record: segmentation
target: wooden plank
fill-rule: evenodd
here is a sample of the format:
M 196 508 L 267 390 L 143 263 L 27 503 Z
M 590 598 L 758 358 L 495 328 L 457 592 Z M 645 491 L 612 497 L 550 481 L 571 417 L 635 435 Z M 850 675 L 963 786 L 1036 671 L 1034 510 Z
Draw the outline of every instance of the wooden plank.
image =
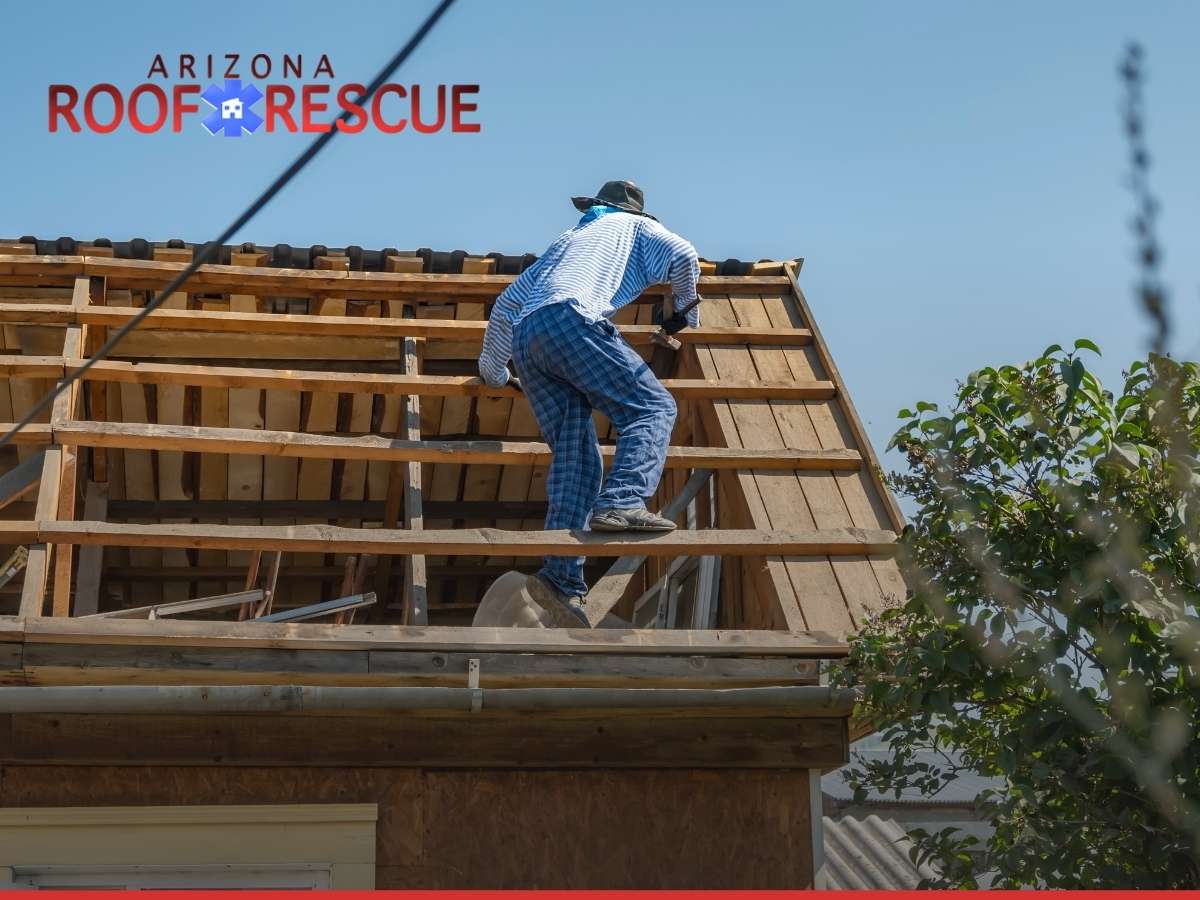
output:
M 426 625 L 428 621 L 428 588 L 425 556 L 414 554 L 406 561 L 402 593 L 403 621 L 410 625 Z M 411 531 L 416 532 L 424 529 L 424 502 L 421 465 L 419 461 L 411 461 L 404 464 L 401 470 L 405 526 Z M 421 440 L 420 397 L 412 395 L 405 397 L 402 415 L 405 440 Z M 420 372 L 420 358 L 415 338 L 405 338 L 403 342 L 404 349 L 405 371 L 415 374 Z M 406 311 L 412 315 L 411 307 Z
M 274 348 L 259 356 L 293 359 L 318 358 L 398 359 L 394 343 L 390 352 L 377 345 L 407 337 L 473 346 L 482 344 L 487 320 L 425 318 L 405 320 L 399 318 L 380 321 L 353 316 L 231 312 L 201 308 L 196 310 L 157 310 L 139 322 L 138 331 L 125 340 L 132 341 L 140 332 L 164 334 L 138 352 L 126 352 L 126 344 L 122 344 L 123 356 L 170 355 L 185 357 L 226 357 L 255 356 L 254 348 Z M 77 312 L 61 305 L 44 303 L 0 303 L 0 324 L 83 324 L 119 328 L 136 314 L 130 310 L 103 308 Z M 685 344 L 712 344 L 801 346 L 812 342 L 809 329 L 787 327 L 776 329 L 703 325 L 677 333 L 676 338 Z M 648 346 L 658 326 L 650 324 L 621 324 L 617 330 L 634 346 Z M 315 339 L 310 341 L 268 342 L 265 335 Z M 232 340 L 247 339 L 229 346 L 205 346 L 223 340 Z M 360 338 L 368 341 L 337 341 L 333 338 Z
M 156 460 L 157 494 L 159 500 L 174 501 L 189 499 L 184 487 L 184 453 L 175 451 L 158 451 Z M 185 400 L 187 392 L 186 386 L 175 384 L 160 384 L 155 387 L 155 423 L 163 425 L 183 425 L 185 421 Z M 191 594 L 188 582 L 164 581 L 162 589 L 164 602 L 182 601 Z M 192 250 L 156 247 L 153 252 L 155 260 L 174 262 L 191 262 Z M 196 311 L 188 310 L 189 299 L 187 292 L 174 292 L 165 299 L 159 308 L 194 315 Z M 188 561 L 186 551 L 166 550 L 163 554 L 163 566 L 185 566 Z M 122 352 L 128 352 L 127 341 L 122 343 Z
M 218 647 L 335 650 L 425 650 L 436 652 L 566 653 L 570 654 L 617 653 L 628 656 L 686 656 L 834 658 L 849 652 L 843 635 L 815 632 L 752 631 L 740 630 L 529 629 L 428 626 L 346 625 L 247 623 L 170 620 L 151 622 L 137 620 L 30 618 L 0 617 L 0 633 L 6 640 L 22 639 L 27 647 L 40 642 L 177 647 Z
M 84 616 L 99 612 L 99 591 L 102 573 L 104 548 L 100 546 L 89 546 L 80 548 L 73 615 Z M 88 481 L 85 491 L 83 515 L 86 520 L 103 521 L 107 520 L 108 484 L 103 482 Z
M 29 556 L 26 564 L 19 609 L 19 615 L 23 618 L 41 616 L 44 610 L 46 584 L 50 568 L 51 548 L 44 540 L 29 546 Z M 52 522 L 58 513 L 59 489 L 62 465 L 62 448 L 50 447 L 44 452 L 43 463 L 35 515 L 38 522 Z M 25 541 L 9 539 L 0 542 L 14 544 Z
M 74 557 L 74 547 L 64 546 L 54 550 L 54 566 L 51 614 L 57 616 L 70 616 Z M 67 520 L 75 519 L 79 454 L 75 448 L 64 448 L 62 458 L 62 470 L 57 518 Z M 51 428 L 76 419 L 82 411 L 82 386 L 76 383 L 55 398 L 51 415 Z M 72 325 L 64 329 L 63 358 L 77 364 L 82 359 L 90 336 L 90 326 Z M 78 311 L 87 309 L 93 293 L 103 294 L 103 283 L 99 279 L 94 286 L 90 278 L 79 277 L 74 284 L 71 309 Z
M 228 461 L 224 456 L 213 453 L 199 453 L 197 495 L 201 501 L 222 501 L 228 497 Z M 229 427 L 229 392 L 227 388 L 205 387 L 200 389 L 200 425 L 205 430 Z M 224 566 L 228 560 L 227 551 L 205 550 L 197 553 L 198 564 L 209 566 Z M 197 585 L 197 592 L 207 595 L 217 594 L 227 589 L 230 584 L 221 582 L 204 582 Z M 203 298 L 199 301 L 203 309 L 228 310 L 228 298 L 217 299 Z
M 117 382 L 124 384 L 178 384 L 226 387 L 248 391 L 276 388 L 323 392 L 433 395 L 451 398 L 498 396 L 515 397 L 519 393 L 513 387 L 491 387 L 477 377 L 461 376 L 408 375 L 257 368 L 140 363 L 106 360 L 95 364 L 84 373 L 84 380 Z M 665 379 L 661 384 L 677 398 L 784 400 L 827 399 L 834 395 L 833 383 L 826 381 L 803 383 L 765 383 L 747 380 Z M 44 357 L 0 357 L 0 372 L 15 370 L 41 377 L 62 377 L 63 363 Z M 67 365 L 67 371 L 72 373 L 79 369 L 79 365 Z
M 851 510 L 851 501 L 856 505 L 867 502 L 858 479 L 844 487 L 841 480 L 829 474 L 822 476 L 806 473 L 797 476 L 817 528 L 852 526 L 868 522 L 867 527 L 888 528 L 889 524 L 884 517 L 856 517 Z M 838 426 L 839 410 L 835 401 L 773 405 L 780 428 L 792 447 L 851 446 L 856 442 L 849 431 Z M 884 581 L 877 577 L 882 573 L 886 577 L 885 563 L 898 575 L 892 560 L 875 562 L 864 559 L 834 559 L 830 561 L 854 626 L 860 628 L 870 613 L 881 609 L 885 601 Z M 812 346 L 793 353 L 779 349 L 759 352 L 755 359 L 760 371 L 775 375 L 805 378 L 823 370 Z M 751 321 L 768 322 L 791 321 L 797 310 L 788 308 L 788 297 L 764 298 L 764 308 L 758 311 L 750 305 L 739 306 L 737 312 Z M 763 369 L 768 359 L 774 368 Z M 869 476 L 857 472 L 864 483 Z M 899 599 L 905 595 L 901 586 Z M 853 488 L 858 487 L 857 497 Z
M 120 453 L 123 478 L 121 489 L 124 498 L 136 500 L 157 500 L 157 487 L 154 476 L 154 454 L 148 450 L 129 448 Z M 137 384 L 120 384 L 109 392 L 110 401 L 115 399 L 119 406 L 120 422 L 142 424 L 151 422 L 145 388 Z M 144 583 L 131 586 L 132 601 L 138 606 L 162 601 L 162 583 Z M 159 552 L 138 548 L 129 549 L 129 557 L 132 564 L 137 566 L 162 565 L 162 556 Z M 131 293 L 110 294 L 109 306 L 128 307 L 134 303 Z
M 562 718 L 482 714 L 451 716 L 235 716 L 31 714 L 16 716 L 0 747 L 0 762 L 123 765 L 135 758 L 145 765 L 400 767 L 470 768 L 669 769 L 692 766 L 745 769 L 834 768 L 846 760 L 845 719 L 772 716 L 689 715 L 685 716 L 595 715 Z
M 515 399 L 508 397 L 481 397 L 470 401 L 448 399 L 443 406 L 443 431 L 450 431 L 452 427 L 446 427 L 447 418 L 453 419 L 453 409 L 456 404 L 464 404 L 467 412 L 468 430 L 473 433 L 492 434 L 503 434 Z M 495 499 L 498 489 L 499 467 L 475 464 L 463 466 L 438 466 L 438 472 L 451 473 L 457 486 L 455 490 L 456 499 L 473 500 Z M 456 307 L 456 319 L 486 322 L 487 314 L 485 305 L 460 303 Z M 463 261 L 462 270 L 464 274 L 489 274 L 494 270 L 495 260 L 483 258 L 468 258 Z M 482 595 L 479 585 L 468 579 L 456 579 L 458 594 Z M 471 556 L 450 562 L 467 566 L 477 565 L 480 560 Z M 486 524 L 475 520 L 464 520 L 461 525 L 470 528 Z M 450 499 L 439 494 L 436 480 L 432 499 Z
M 495 299 L 515 278 L 507 275 L 456 275 L 329 271 L 274 268 L 264 270 L 245 266 L 203 265 L 181 286 L 189 292 L 248 290 L 259 296 L 299 296 L 334 295 L 348 298 L 387 299 L 402 295 L 420 303 L 426 298 L 438 303 L 454 302 L 459 296 L 475 303 Z M 0 255 L 0 276 L 7 278 L 24 276 L 39 280 L 71 278 L 82 274 L 105 276 L 113 287 L 154 289 L 167 283 L 186 268 L 185 264 L 126 259 L 104 259 L 93 257 L 35 256 Z M 697 287 L 704 295 L 732 290 L 786 290 L 787 276 L 759 275 L 755 276 L 702 276 Z M 657 302 L 670 288 L 666 284 L 650 286 L 643 296 L 647 302 Z
M 826 376 L 837 388 L 839 405 L 858 446 L 868 461 L 873 485 L 884 503 L 893 529 L 898 532 L 902 532 L 906 524 L 903 515 L 886 485 L 882 480 L 882 470 L 866 431 L 849 395 L 845 390 L 845 383 L 820 330 L 816 325 L 805 297 L 798 284 L 799 264 L 788 264 L 785 268 L 793 296 L 812 335 L 812 344 Z
M 334 483 L 334 464 L 330 459 L 301 459 L 298 470 L 297 499 L 332 499 Z M 308 433 L 337 431 L 339 398 L 337 394 L 315 391 L 303 398 L 301 405 L 307 409 L 301 429 Z M 324 297 L 316 306 L 317 317 L 329 316 L 346 317 L 346 299 L 338 297 Z M 296 601 L 302 603 L 312 603 L 321 600 L 321 584 L 305 585 L 296 585 Z M 320 260 L 320 271 L 328 273 L 348 273 L 349 261 L 345 257 L 339 260 L 327 257 Z M 288 560 L 297 565 L 316 565 L 325 561 L 323 554 L 302 554 Z
M 63 424 L 53 435 L 64 446 L 81 446 L 147 449 L 175 449 L 203 453 L 248 454 L 328 460 L 337 458 L 432 463 L 443 461 L 489 465 L 549 466 L 552 456 L 546 444 L 499 441 L 449 441 L 402 439 L 367 435 L 351 438 L 310 433 L 204 427 L 91 422 Z M 862 463 L 857 452 L 843 449 L 745 448 L 671 446 L 667 454 L 667 468 L 853 471 Z M 600 449 L 606 462 L 610 461 L 616 449 L 608 444 Z M 328 499 L 328 490 L 322 496 L 304 497 L 300 499 Z
M 471 552 L 483 555 L 539 556 L 548 554 L 594 556 L 760 555 L 768 547 L 783 555 L 859 555 L 895 552 L 895 533 L 862 529 L 833 529 L 821 531 L 683 530 L 667 533 L 595 533 L 587 531 L 510 532 L 493 529 L 408 531 L 391 529 L 351 529 L 318 525 L 275 526 L 203 525 L 135 525 L 85 521 L 61 522 L 39 519 L 37 533 L 43 541 L 81 545 L 110 543 L 115 546 L 192 548 L 209 547 L 230 549 L 341 553 L 389 553 L 395 555 Z M 2 527 L 21 529 L 23 523 L 2 523 Z
M 782 523 L 782 527 L 810 527 L 823 528 L 853 526 L 852 521 L 836 480 L 830 473 L 803 473 L 795 476 L 809 514 L 800 519 Z M 861 627 L 869 610 L 880 608 L 882 595 L 869 560 L 864 559 L 830 559 L 830 564 L 842 596 L 842 601 L 854 627 Z M 827 401 L 806 403 L 771 403 L 770 407 L 785 444 L 801 448 L 819 448 L 821 444 L 815 430 L 816 416 L 831 403 Z M 750 352 L 759 377 L 802 378 L 819 370 L 811 368 L 798 369 L 794 364 L 798 355 L 788 356 L 782 348 L 752 348 Z M 785 297 L 764 297 L 762 306 L 749 303 L 740 304 L 733 310 L 739 322 L 769 325 L 772 320 L 767 305 L 777 310 L 785 306 Z M 839 620 L 822 623 L 809 623 L 817 627 L 842 626 Z M 797 578 L 797 566 L 789 563 L 789 575 Z M 766 478 L 777 482 L 781 476 L 760 476 L 760 486 Z M 834 616 L 841 617 L 843 610 L 833 603 Z M 806 356 L 812 354 L 812 347 L 806 347 L 800 352 Z M 806 616 L 818 614 L 816 610 L 806 609 Z M 837 446 L 844 446 L 839 437 L 833 443 Z
M 253 388 L 273 386 L 266 385 L 210 383 L 209 387 L 229 387 L 228 400 L 229 425 L 234 428 L 261 430 L 265 428 L 263 391 Z M 227 490 L 230 499 L 263 500 L 264 460 L 263 456 L 232 455 L 227 458 L 228 475 Z M 230 311 L 240 313 L 257 313 L 259 300 L 255 294 L 238 292 L 229 294 Z M 234 262 L 252 272 L 266 262 L 265 254 L 251 253 L 235 253 L 232 257 Z M 228 555 L 234 564 L 245 564 L 248 554 L 236 549 Z M 286 382 L 273 385 L 285 389 L 291 385 Z M 239 290 L 247 290 L 243 284 Z
M 159 684 L 322 684 L 456 687 L 466 683 L 470 659 L 479 660 L 481 687 L 560 686 L 599 687 L 631 686 L 708 688 L 811 684 L 818 680 L 818 661 L 784 656 L 724 657 L 716 656 L 622 655 L 618 653 L 510 653 L 495 651 L 443 651 L 396 649 L 323 650 L 201 646 L 191 647 L 90 643 L 0 644 L 17 649 L 17 668 L 32 685 L 107 684 L 137 684 L 152 678 Z
M 99 421 L 108 420 L 110 416 L 108 390 L 107 384 L 100 382 L 82 386 L 87 398 L 88 418 Z M 109 463 L 107 451 L 101 447 L 90 449 L 91 478 L 94 482 L 109 482 Z M 108 327 L 81 321 L 79 324 L 87 325 L 88 340 L 85 345 L 85 355 L 90 357 L 101 348 L 108 339 Z M 101 279 L 97 279 L 99 288 L 91 292 L 89 297 L 90 305 L 84 307 L 82 311 L 72 307 L 72 312 L 78 316 L 84 315 L 89 309 L 106 308 L 109 301 L 107 284 Z M 121 311 L 128 315 L 134 315 L 133 310 L 125 309 Z
M 788 562 L 795 562 L 801 569 L 808 570 L 805 589 L 818 599 L 830 590 L 841 600 L 829 562 L 814 564 L 809 560 L 786 561 L 777 555 L 765 556 L 765 570 L 758 571 L 756 586 L 748 583 L 742 585 L 742 609 L 747 622 L 768 626 L 781 622 L 789 631 L 809 627 L 801 606 L 799 592 L 787 570 Z M 714 403 L 715 421 L 709 435 L 728 445 L 773 450 L 786 446 L 770 409 L 765 403 L 738 403 L 722 401 Z M 755 471 L 739 473 L 737 480 L 724 482 L 723 488 L 738 495 L 730 498 L 741 502 L 741 523 L 756 528 L 772 528 L 776 519 L 791 521 L 808 514 L 798 490 L 781 494 L 764 491 Z M 730 348 L 698 347 L 697 358 L 701 373 L 708 377 L 726 378 L 749 377 L 756 372 L 749 351 Z M 730 303 L 723 298 L 709 297 L 703 314 L 710 321 L 731 324 L 736 321 Z
M 28 446 L 48 444 L 52 442 L 52 431 L 49 422 L 31 423 L 23 427 L 21 431 L 16 433 L 11 440 L 11 444 Z M 16 423 L 3 421 L 0 425 L 0 434 L 6 434 L 12 430 Z

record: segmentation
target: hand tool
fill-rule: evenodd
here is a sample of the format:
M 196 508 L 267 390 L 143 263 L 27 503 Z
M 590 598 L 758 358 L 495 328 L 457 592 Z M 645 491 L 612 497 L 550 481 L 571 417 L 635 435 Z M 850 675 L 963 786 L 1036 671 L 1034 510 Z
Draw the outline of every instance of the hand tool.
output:
M 698 293 L 696 298 L 680 309 L 662 323 L 658 331 L 652 333 L 651 338 L 652 343 L 669 350 L 678 351 L 681 346 L 681 342 L 672 336 L 688 326 L 687 314 L 704 300 Z

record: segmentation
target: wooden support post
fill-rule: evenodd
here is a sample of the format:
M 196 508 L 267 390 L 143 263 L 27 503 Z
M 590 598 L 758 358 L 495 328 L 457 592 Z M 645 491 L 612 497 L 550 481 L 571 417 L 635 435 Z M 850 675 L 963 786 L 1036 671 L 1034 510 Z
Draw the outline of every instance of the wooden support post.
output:
M 255 611 L 254 618 L 258 618 L 271 613 L 274 604 L 281 565 L 283 551 L 279 550 L 274 554 L 264 590 L 264 596 Z
M 264 456 L 230 456 L 227 461 L 228 471 L 227 491 L 229 499 L 263 500 Z M 237 387 L 231 385 L 228 392 L 228 415 L 230 427 L 261 429 L 265 427 L 263 403 L 263 391 L 249 386 Z M 257 313 L 259 303 L 257 295 L 245 293 L 230 293 L 230 312 Z M 258 267 L 266 265 L 267 257 L 262 253 L 233 253 L 232 258 L 233 265 Z M 247 563 L 247 554 L 235 550 L 229 554 L 229 561 L 235 565 Z
M 86 546 L 80 547 L 73 614 L 78 617 L 97 613 L 99 609 L 99 596 L 104 548 L 100 546 Z M 103 521 L 107 520 L 108 483 L 89 481 L 86 486 L 84 501 L 84 519 L 91 521 Z
M 110 497 L 142 501 L 158 501 L 154 475 L 154 452 L 141 449 L 125 449 L 120 453 L 111 454 L 109 458 L 110 476 Z M 145 424 L 151 422 L 145 387 L 140 384 L 116 384 L 108 391 L 108 405 L 119 414 L 111 416 L 116 422 Z M 149 605 L 163 601 L 161 581 L 131 584 L 129 600 L 136 606 Z M 152 549 L 132 548 L 128 552 L 129 564 L 140 567 L 162 566 L 162 553 Z M 108 305 L 117 308 L 133 307 L 134 300 L 130 291 L 113 292 L 108 299 Z M 155 521 L 152 516 L 144 521 Z
M 258 580 L 262 554 L 262 550 L 255 550 L 250 553 L 249 564 L 245 575 L 244 590 L 249 591 L 255 588 Z M 249 618 L 253 611 L 255 604 L 247 602 L 240 607 L 238 618 L 242 620 Z
M 19 608 L 19 617 L 26 618 L 41 616 L 44 608 L 46 584 L 50 565 L 51 545 L 46 543 L 36 543 L 30 547 Z M 59 488 L 62 465 L 62 448 L 52 446 L 45 451 L 35 516 L 37 523 L 53 522 L 58 513 Z
M 55 551 L 51 615 L 68 617 L 71 613 L 71 595 L 74 555 L 74 547 L 63 545 Z M 63 448 L 57 519 L 68 521 L 74 519 L 77 489 L 78 461 L 78 448 Z M 82 396 L 81 385 L 77 383 L 56 397 L 51 414 L 51 428 L 73 421 L 79 415 Z M 79 363 L 87 346 L 90 326 L 71 325 L 66 328 L 63 350 L 64 362 Z M 75 280 L 71 306 L 74 311 L 86 310 L 92 296 L 104 294 L 103 279 L 80 277 Z
M 157 455 L 157 496 L 160 501 L 185 500 L 188 496 L 184 489 L 184 453 L 160 450 Z M 161 425 L 183 425 L 185 420 L 185 402 L 187 387 L 177 384 L 156 384 L 154 420 Z M 191 596 L 190 584 L 186 582 L 163 580 L 163 601 L 168 603 L 186 600 Z M 187 248 L 171 248 L 155 247 L 153 253 L 155 260 L 184 263 L 192 260 L 192 250 Z M 163 550 L 163 567 L 186 567 L 188 563 L 188 552 L 184 550 Z M 189 304 L 188 293 L 180 291 L 167 296 L 160 308 L 187 311 Z M 162 519 L 166 523 L 176 524 L 178 520 Z
M 588 619 L 592 627 L 596 627 L 621 599 L 630 583 L 648 557 L 629 556 L 619 558 L 589 592 L 586 599 Z M 685 484 L 682 491 L 663 507 L 660 514 L 669 519 L 676 519 L 707 485 L 712 474 L 712 470 L 702 469 L 694 472 Z
M 225 456 L 217 452 L 200 452 L 196 493 L 201 501 L 213 501 L 226 500 L 229 495 L 229 462 Z M 226 386 L 200 387 L 200 427 L 205 431 L 228 428 L 230 423 L 230 391 Z M 257 315 L 257 313 L 230 313 L 230 298 L 202 298 L 200 302 L 201 314 L 232 315 Z M 229 554 L 223 550 L 201 550 L 196 553 L 198 565 L 212 567 L 226 567 L 229 563 Z M 217 595 L 227 592 L 235 585 L 230 582 L 210 581 L 198 583 L 197 592 L 203 595 Z M 254 263 L 265 262 L 265 254 L 249 255 Z
M 404 624 L 428 625 L 428 610 L 426 560 L 424 555 L 415 554 L 409 557 L 405 568 L 402 600 Z M 421 465 L 418 461 L 401 464 L 403 487 L 404 513 L 406 527 L 410 530 L 421 530 L 424 526 Z M 405 440 L 421 440 L 420 399 L 416 394 L 405 398 L 402 416 Z M 416 339 L 404 338 L 405 371 L 416 374 L 419 369 L 419 358 Z M 414 313 L 410 306 L 405 312 L 410 318 Z
M 310 459 L 300 461 L 298 473 L 297 500 L 333 499 L 334 461 Z M 305 418 L 302 429 L 307 433 L 331 433 L 337 431 L 339 393 L 313 391 L 307 397 Z M 336 297 L 326 297 L 314 302 L 313 313 L 319 316 L 344 316 L 346 312 L 346 299 Z M 343 275 L 349 271 L 349 259 L 345 257 L 320 257 L 313 263 L 317 270 Z M 297 603 L 308 604 L 321 600 L 320 585 L 300 583 L 290 592 Z M 297 554 L 290 562 L 297 565 L 322 565 L 325 561 L 325 554 Z

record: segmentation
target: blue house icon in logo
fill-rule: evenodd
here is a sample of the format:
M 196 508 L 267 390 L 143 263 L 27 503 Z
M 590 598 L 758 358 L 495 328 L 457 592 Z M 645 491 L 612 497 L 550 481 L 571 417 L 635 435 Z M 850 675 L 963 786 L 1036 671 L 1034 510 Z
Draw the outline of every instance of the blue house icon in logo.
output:
M 225 137 L 240 137 L 243 133 L 252 134 L 263 124 L 263 118 L 250 108 L 264 96 L 253 84 L 242 85 L 240 79 L 226 79 L 223 89 L 211 84 L 200 96 L 214 110 L 201 122 L 211 135 L 223 133 Z

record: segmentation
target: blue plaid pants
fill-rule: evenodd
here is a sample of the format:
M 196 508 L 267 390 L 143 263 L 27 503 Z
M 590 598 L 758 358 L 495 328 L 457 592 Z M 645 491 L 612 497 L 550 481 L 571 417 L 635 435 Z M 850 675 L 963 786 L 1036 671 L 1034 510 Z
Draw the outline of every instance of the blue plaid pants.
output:
M 636 354 L 607 319 L 591 324 L 566 301 L 542 307 L 518 323 L 514 331 L 513 360 L 541 431 L 554 454 L 547 481 L 548 504 L 545 529 L 584 529 L 594 509 L 642 507 L 658 487 L 676 415 L 676 404 L 642 358 Z M 587 594 L 582 557 L 546 557 L 540 574 L 568 596 Z M 602 489 L 603 466 L 592 415 L 594 409 L 605 413 L 619 432 L 614 460 Z

